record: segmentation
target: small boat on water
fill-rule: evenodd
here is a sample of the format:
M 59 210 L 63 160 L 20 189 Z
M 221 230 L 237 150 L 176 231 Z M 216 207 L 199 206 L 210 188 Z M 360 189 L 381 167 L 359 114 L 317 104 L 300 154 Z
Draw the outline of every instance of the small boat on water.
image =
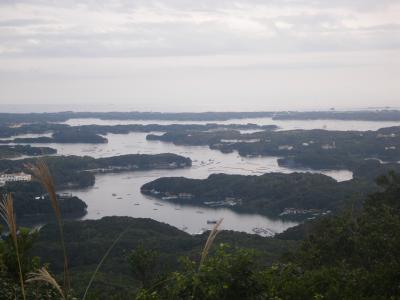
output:
M 112 193 L 112 197 L 113 195 L 114 197 L 118 195 L 114 193 Z
M 260 235 L 271 236 L 275 235 L 274 234 L 274 232 L 269 229 L 265 228 L 256 227 L 252 229 L 253 232 Z
M 133 205 L 137 206 L 141 204 L 140 203 L 136 203 Z
M 207 220 L 207 224 L 215 224 L 219 221 L 216 220 Z

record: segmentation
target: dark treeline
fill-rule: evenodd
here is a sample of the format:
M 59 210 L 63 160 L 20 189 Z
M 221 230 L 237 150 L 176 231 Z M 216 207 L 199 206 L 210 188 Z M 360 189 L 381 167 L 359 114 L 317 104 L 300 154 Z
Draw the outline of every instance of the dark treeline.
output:
M 7 143 L 72 143 L 106 143 L 109 141 L 107 139 L 94 132 L 87 130 L 82 130 L 78 127 L 63 126 L 62 128 L 56 127 L 57 129 L 52 133 L 51 137 L 46 136 L 36 137 L 16 137 L 12 139 L 0 141 L 0 143 L 6 144 Z M 3 132 L 3 135 L 8 135 L 8 137 L 16 134 L 23 133 L 44 133 L 50 131 L 53 127 L 52 123 L 47 125 L 43 125 L 38 128 L 34 126 L 31 130 L 31 125 L 25 125 L 14 132 L 11 130 Z
M 72 112 L 72 111 L 52 113 L 0 113 L 0 124 L 6 125 L 11 124 L 46 122 L 64 122 L 70 119 L 79 118 L 97 118 L 105 120 L 160 120 L 193 121 L 224 121 L 232 119 L 259 118 L 271 117 L 275 119 L 325 119 L 348 120 L 385 121 L 400 121 L 400 111 L 396 110 L 367 110 L 363 111 L 323 111 L 301 112 L 294 111 L 284 112 L 208 112 L 192 113 L 188 112 L 176 113 L 146 112 Z
M 41 122 L 64 122 L 70 119 L 83 118 L 97 118 L 105 120 L 165 120 L 188 121 L 225 121 L 231 119 L 256 118 L 270 117 L 275 113 L 271 112 L 221 112 L 181 113 L 142 112 L 132 111 L 134 112 L 78 112 L 66 111 L 68 112 L 46 113 L 0 113 L 0 124 L 32 123 Z
M 380 121 L 400 121 L 400 110 L 392 110 L 386 109 L 384 110 L 376 110 L 354 111 L 322 111 L 300 112 L 280 112 L 274 115 L 274 119 L 279 120 L 315 120 L 319 119 L 326 120 L 330 119 L 333 120 L 345 120 Z
M 64 124 L 42 123 L 38 124 L 29 124 L 11 128 L 6 126 L 0 126 L 0 137 L 6 138 L 23 134 L 41 134 L 50 132 L 54 133 L 52 138 L 46 137 L 40 137 L 39 139 L 31 138 L 20 138 L 16 137 L 11 140 L 5 140 L 1 141 L 3 143 L 16 142 L 14 143 L 23 142 L 41 141 L 46 142 L 54 141 L 55 138 L 62 142 L 61 136 L 83 135 L 84 134 L 98 135 L 99 134 L 104 135 L 109 133 L 122 134 L 126 134 L 132 132 L 149 132 L 156 131 L 160 132 L 197 130 L 198 131 L 223 130 L 229 129 L 242 130 L 252 129 L 267 130 L 273 130 L 278 128 L 274 125 L 239 124 L 224 125 L 213 123 L 209 123 L 204 125 L 192 124 L 180 124 L 162 125 L 156 124 L 142 125 L 138 124 L 118 125 L 93 125 L 71 126 Z
M 16 158 L 24 155 L 29 156 L 34 156 L 45 155 L 56 154 L 58 150 L 48 147 L 33 147 L 29 145 L 0 145 L 0 159 L 3 159 Z

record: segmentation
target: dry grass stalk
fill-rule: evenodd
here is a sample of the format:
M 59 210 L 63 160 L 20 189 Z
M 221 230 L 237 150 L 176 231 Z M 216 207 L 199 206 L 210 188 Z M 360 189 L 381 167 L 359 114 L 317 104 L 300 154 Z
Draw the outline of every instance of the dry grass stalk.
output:
M 224 219 L 220 219 L 215 225 L 211 231 L 209 235 L 205 245 L 202 252 L 200 261 L 199 268 L 202 266 L 206 259 L 208 255 L 210 249 L 219 231 L 219 228 L 223 220 Z
M 68 266 L 68 261 L 64 238 L 63 226 L 60 208 L 58 203 L 56 191 L 52 176 L 47 165 L 44 160 L 40 159 L 36 165 L 29 164 L 27 166 L 33 174 L 34 178 L 40 182 L 47 191 L 49 195 L 52 206 L 55 214 L 59 229 L 61 243 L 63 252 L 64 260 L 64 283 L 63 285 L 64 289 L 64 293 L 67 294 L 70 287 L 70 282 Z
M 114 247 L 125 233 L 127 232 L 128 228 L 126 228 L 114 241 L 108 249 L 100 261 L 92 275 L 89 282 L 87 286 L 84 294 L 82 300 L 85 300 L 87 296 L 89 290 L 94 280 L 94 279 L 98 272 L 100 268 L 103 264 L 105 260 Z
M 13 199 L 10 193 L 0 201 L 0 215 L 7 225 L 9 229 L 10 234 L 12 238 L 16 255 L 18 265 L 19 277 L 22 295 L 23 299 L 26 299 L 22 270 L 19 252 L 17 234 L 16 218 L 15 217 L 13 205 Z
M 47 269 L 43 267 L 36 272 L 33 272 L 29 274 L 29 278 L 25 281 L 28 282 L 41 281 L 49 284 L 56 289 L 59 293 L 62 299 L 66 299 L 64 294 L 60 286 L 54 278 L 47 270 Z

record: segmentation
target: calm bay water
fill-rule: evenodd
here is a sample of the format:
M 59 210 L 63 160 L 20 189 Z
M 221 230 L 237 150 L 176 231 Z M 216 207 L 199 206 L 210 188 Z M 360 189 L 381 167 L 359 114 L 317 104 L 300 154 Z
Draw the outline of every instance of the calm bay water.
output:
M 68 191 L 84 200 L 88 205 L 88 213 L 84 219 L 94 219 L 112 215 L 150 218 L 167 223 L 190 233 L 198 233 L 213 226 L 207 224 L 207 220 L 224 218 L 222 228 L 253 233 L 252 229 L 256 227 L 267 229 L 274 233 L 278 233 L 297 224 L 254 214 L 240 214 L 224 208 L 219 209 L 190 206 L 184 206 L 160 201 L 140 194 L 140 186 L 159 177 L 174 176 L 203 179 L 214 173 L 220 173 L 250 175 L 259 175 L 269 172 L 280 172 L 284 173 L 299 172 L 307 172 L 322 173 L 340 181 L 352 179 L 352 172 L 345 170 L 334 171 L 330 170 L 316 171 L 284 168 L 277 165 L 277 157 L 263 157 L 247 158 L 241 157 L 236 153 L 223 154 L 206 146 L 179 146 L 158 141 L 149 141 L 145 139 L 147 133 L 131 133 L 127 134 L 107 134 L 109 144 L 42 144 L 40 145 L 56 148 L 59 155 L 86 155 L 98 158 L 117 155 L 141 153 L 151 154 L 162 153 L 174 153 L 188 157 L 193 160 L 193 166 L 189 168 L 176 170 L 159 170 L 130 172 L 115 174 L 102 174 L 96 175 L 96 186 L 86 189 Z M 400 125 L 395 122 L 338 121 L 330 120 L 302 121 L 274 121 L 266 119 L 253 119 L 231 120 L 224 122 L 214 122 L 226 124 L 241 124 L 254 123 L 262 125 L 277 124 L 282 130 L 297 129 L 364 130 L 376 130 L 383 127 Z M 208 122 L 189 122 L 167 121 L 131 121 L 88 119 L 73 119 L 65 123 L 72 125 L 97 124 L 111 125 L 122 124 L 204 124 Z
M 275 172 L 290 173 L 295 171 L 304 172 L 308 170 L 299 170 L 284 168 L 277 165 L 277 157 L 265 157 L 247 158 L 241 157 L 236 153 L 224 154 L 205 146 L 179 146 L 158 141 L 149 141 L 145 139 L 147 133 L 132 133 L 128 134 L 107 134 L 109 143 L 92 145 L 84 144 L 50 144 L 46 145 L 57 149 L 60 155 L 87 155 L 95 157 L 103 157 L 133 153 L 152 154 L 169 152 L 189 157 L 193 160 L 193 167 L 176 170 L 161 170 L 130 172 L 119 174 L 102 174 L 96 175 L 96 183 L 94 187 L 82 190 L 74 190 L 68 191 L 84 200 L 88 205 L 88 213 L 84 219 L 95 219 L 111 215 L 141 217 L 146 217 L 167 223 L 190 233 L 197 233 L 212 226 L 207 224 L 207 220 L 224 218 L 222 228 L 253 233 L 252 229 L 256 227 L 264 228 L 277 233 L 295 225 L 297 223 L 284 221 L 278 219 L 274 220 L 260 215 L 239 214 L 227 209 L 215 209 L 191 206 L 183 206 L 159 201 L 141 194 L 139 189 L 143 184 L 161 177 L 176 176 L 203 179 L 214 173 L 240 174 L 247 175 L 259 175 L 269 172 Z M 336 171 L 319 171 L 338 180 L 348 180 L 352 178 L 352 173 L 346 170 Z M 113 192 L 118 196 L 112 196 Z

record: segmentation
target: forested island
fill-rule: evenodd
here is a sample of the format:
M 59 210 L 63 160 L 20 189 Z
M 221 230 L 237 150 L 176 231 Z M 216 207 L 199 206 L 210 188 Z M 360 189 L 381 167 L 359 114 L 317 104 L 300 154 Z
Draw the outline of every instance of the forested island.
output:
M 14 199 L 14 207 L 16 215 L 20 224 L 33 224 L 42 223 L 54 220 L 54 212 L 47 191 L 43 188 L 39 182 L 34 181 L 30 182 L 12 182 L 0 187 L 0 194 L 5 196 L 8 192 L 12 194 Z M 87 206 L 85 202 L 78 198 L 69 194 L 59 194 L 58 199 L 61 212 L 67 218 L 75 218 L 85 216 Z
M 37 156 L 55 154 L 57 153 L 57 150 L 49 147 L 33 147 L 29 145 L 0 145 L 0 159 L 4 159 L 17 158 L 23 156 Z
M 9 143 L 25 143 L 23 144 L 32 143 L 87 143 L 91 144 L 106 143 L 109 141 L 100 135 L 83 129 L 66 126 L 61 129 L 57 129 L 50 137 L 46 136 L 36 137 L 27 137 L 23 138 L 19 137 L 15 137 L 14 139 L 6 140 L 1 140 L 0 142 L 4 144 Z M 20 132 L 27 133 L 44 133 L 48 132 L 48 129 L 43 128 L 43 131 L 39 130 L 32 130 L 29 125 L 24 126 L 28 127 Z M 12 135 L 16 133 L 12 130 L 2 134 L 5 135 Z M 53 127 L 50 124 L 49 128 Z
M 268 173 L 260 176 L 253 176 L 218 174 L 212 174 L 206 179 L 191 179 L 180 177 L 169 177 L 157 179 L 142 186 L 141 192 L 145 194 L 162 200 L 175 202 L 181 204 L 188 204 L 212 207 L 226 207 L 239 212 L 256 213 L 274 217 L 291 218 L 302 220 L 338 211 L 349 205 L 360 206 L 355 200 L 377 189 L 373 182 L 354 180 L 339 183 L 330 177 L 321 174 L 299 173 L 286 174 L 278 173 Z

